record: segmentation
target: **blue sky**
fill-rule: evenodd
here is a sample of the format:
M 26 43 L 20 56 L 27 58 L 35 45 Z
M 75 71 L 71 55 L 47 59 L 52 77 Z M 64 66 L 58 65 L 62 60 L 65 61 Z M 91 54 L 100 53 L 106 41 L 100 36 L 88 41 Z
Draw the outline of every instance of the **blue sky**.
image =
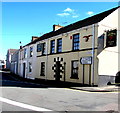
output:
M 2 40 L 2 49 L 0 49 L 0 59 L 4 59 L 8 49 L 12 48 L 13 49 L 19 49 L 20 44 L 19 43 L 21 40 L 22 44 L 23 45 L 24 45 L 30 42 L 33 35 L 34 36 L 40 36 L 45 33 L 52 31 L 53 24 L 59 24 L 63 26 L 65 26 L 83 19 L 88 17 L 102 12 L 110 9 L 117 6 L 119 4 L 116 2 L 3 2 L 2 5 L 2 36 L 1 34 Z

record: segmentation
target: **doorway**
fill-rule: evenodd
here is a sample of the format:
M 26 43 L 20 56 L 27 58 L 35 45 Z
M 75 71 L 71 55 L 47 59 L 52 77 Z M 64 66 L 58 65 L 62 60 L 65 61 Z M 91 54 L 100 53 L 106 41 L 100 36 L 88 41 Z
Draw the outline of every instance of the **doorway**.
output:
M 63 72 L 65 75 L 64 71 L 63 60 L 63 58 L 56 57 L 58 58 L 54 58 L 54 64 L 52 68 L 52 69 L 54 72 L 54 77 L 56 81 L 60 81 L 61 77 L 62 79 Z M 64 79 L 65 81 L 65 77 L 64 75 Z
M 25 78 L 25 73 L 26 75 L 25 68 L 26 70 L 26 65 L 27 64 L 23 63 L 23 78 Z
M 56 81 L 60 81 L 61 76 L 60 75 L 60 61 L 57 61 L 56 64 L 56 68 L 55 75 L 55 79 Z
M 86 84 L 91 85 L 91 65 L 89 64 L 83 64 L 83 84 Z

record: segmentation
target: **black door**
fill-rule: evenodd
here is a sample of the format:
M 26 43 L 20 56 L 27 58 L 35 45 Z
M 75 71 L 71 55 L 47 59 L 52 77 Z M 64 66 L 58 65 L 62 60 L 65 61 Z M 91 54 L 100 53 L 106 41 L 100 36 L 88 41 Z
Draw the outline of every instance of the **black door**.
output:
M 55 79 L 56 81 L 60 81 L 60 77 L 61 79 L 60 74 L 60 61 L 57 61 L 56 64 L 56 74 L 54 75 L 56 75 Z

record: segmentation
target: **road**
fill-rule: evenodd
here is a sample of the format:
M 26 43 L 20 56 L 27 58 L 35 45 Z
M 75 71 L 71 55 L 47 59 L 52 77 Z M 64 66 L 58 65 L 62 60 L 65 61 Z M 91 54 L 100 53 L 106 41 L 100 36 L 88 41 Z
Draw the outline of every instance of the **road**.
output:
M 2 97 L 1 95 L 0 100 L 2 103 L 2 111 L 46 111 L 55 111 L 63 112 L 68 111 L 68 112 L 73 111 L 96 111 L 96 112 L 101 111 L 108 111 L 112 110 L 114 111 L 118 111 L 118 93 L 116 92 L 108 92 L 110 93 L 104 92 L 91 92 L 75 90 L 67 88 L 63 88 L 47 87 L 43 85 L 33 84 L 25 82 L 19 81 L 10 76 L 10 74 L 4 74 L 3 73 L 1 82 L 2 80 L 3 85 L 0 89 L 2 92 Z

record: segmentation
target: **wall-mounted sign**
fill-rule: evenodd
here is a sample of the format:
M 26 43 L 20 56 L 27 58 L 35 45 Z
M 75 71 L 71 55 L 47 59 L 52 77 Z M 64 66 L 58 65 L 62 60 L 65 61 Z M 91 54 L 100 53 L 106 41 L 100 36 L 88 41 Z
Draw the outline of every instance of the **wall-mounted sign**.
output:
M 117 40 L 117 30 L 115 29 L 116 30 L 107 31 L 107 36 L 106 43 L 106 47 L 112 47 L 116 46 Z
M 88 42 L 89 38 L 94 35 L 89 35 L 82 37 L 85 38 L 85 42 Z
M 90 56 L 86 57 L 82 57 L 80 60 L 81 64 L 92 64 L 92 57 Z

